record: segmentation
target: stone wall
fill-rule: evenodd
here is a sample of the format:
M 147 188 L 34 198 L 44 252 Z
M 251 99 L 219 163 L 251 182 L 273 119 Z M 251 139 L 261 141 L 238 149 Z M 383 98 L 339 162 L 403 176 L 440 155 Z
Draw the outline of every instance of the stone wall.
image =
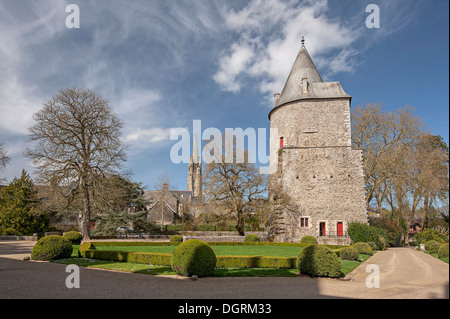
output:
M 350 103 L 348 99 L 322 99 L 320 100 L 305 100 L 293 102 L 280 107 L 271 113 L 271 128 L 278 128 L 278 137 L 271 135 L 271 148 L 270 153 L 271 165 L 277 165 L 276 173 L 270 175 L 271 186 L 286 193 L 290 198 L 292 207 L 284 211 L 284 234 L 279 234 L 275 240 L 280 241 L 299 241 L 304 235 L 311 235 L 316 237 L 320 236 L 320 223 L 324 223 L 326 235 L 337 235 L 337 224 L 342 223 L 342 230 L 345 235 L 349 224 L 353 221 L 367 223 L 368 219 L 365 200 L 364 176 L 361 151 L 351 149 Z M 308 227 L 301 227 L 301 218 L 308 218 Z M 280 151 L 279 137 L 283 137 L 284 148 Z M 327 241 L 333 240 L 331 236 Z M 272 173 L 275 167 L 271 167 Z

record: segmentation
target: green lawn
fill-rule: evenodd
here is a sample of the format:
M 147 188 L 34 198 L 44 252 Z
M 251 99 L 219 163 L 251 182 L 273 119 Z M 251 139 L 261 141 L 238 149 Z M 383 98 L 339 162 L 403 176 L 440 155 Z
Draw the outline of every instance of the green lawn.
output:
M 287 257 L 297 257 L 302 248 L 303 247 L 265 246 L 211 246 L 217 256 L 255 256 Z M 161 253 L 172 254 L 177 246 L 103 246 L 97 249 L 106 250 L 134 252 L 157 253 Z
M 74 250 L 72 254 L 72 258 L 56 261 L 56 262 L 66 264 L 74 264 L 85 267 L 127 272 L 157 275 L 176 275 L 169 266 L 160 266 L 100 260 L 77 258 L 78 246 L 74 245 Z M 298 247 L 266 246 L 211 246 L 217 255 L 242 255 L 288 257 L 296 257 L 302 248 Z M 241 269 L 233 268 L 228 269 L 216 269 L 213 274 L 214 277 L 243 277 L 250 276 L 265 277 L 269 276 L 280 277 L 297 277 L 298 269 L 254 268 Z M 110 246 L 101 249 L 103 250 L 110 249 L 108 250 L 131 251 L 144 252 L 173 253 L 175 246 L 143 246 L 139 247 L 133 246 L 114 247 Z M 351 261 L 341 260 L 341 268 L 343 275 L 347 274 L 356 268 L 363 261 L 367 260 L 370 256 L 364 255 L 359 255 L 359 261 Z

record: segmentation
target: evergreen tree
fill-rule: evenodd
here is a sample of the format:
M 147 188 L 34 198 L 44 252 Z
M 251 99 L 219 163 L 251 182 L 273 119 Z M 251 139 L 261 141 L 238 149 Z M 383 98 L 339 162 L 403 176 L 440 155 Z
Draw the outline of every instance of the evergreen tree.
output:
M 42 233 L 47 229 L 49 222 L 48 216 L 38 210 L 39 200 L 32 180 L 24 169 L 20 178 L 14 178 L 12 182 L 1 190 L 0 195 L 0 235 L 31 235 L 35 233 Z

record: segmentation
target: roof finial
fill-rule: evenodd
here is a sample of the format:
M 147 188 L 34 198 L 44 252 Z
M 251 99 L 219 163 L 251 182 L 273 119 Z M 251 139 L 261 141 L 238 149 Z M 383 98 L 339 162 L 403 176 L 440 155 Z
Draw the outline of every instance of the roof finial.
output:
M 301 41 L 302 47 L 305 46 L 305 41 L 304 36 L 302 36 L 302 40 Z

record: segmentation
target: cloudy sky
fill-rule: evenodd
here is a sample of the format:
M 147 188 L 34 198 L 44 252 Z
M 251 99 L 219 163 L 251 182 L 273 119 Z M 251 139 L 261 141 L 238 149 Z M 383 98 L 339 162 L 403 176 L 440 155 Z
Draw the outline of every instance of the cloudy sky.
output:
M 134 174 L 132 178 L 152 188 L 158 175 L 168 173 L 175 188 L 186 189 L 187 164 L 174 164 L 170 159 L 170 150 L 176 142 L 170 140 L 170 129 L 180 127 L 192 130 L 193 120 L 201 120 L 202 128 L 269 128 L 268 114 L 273 104 L 273 93 L 281 91 L 301 44 L 301 36 L 305 36 L 307 48 L 324 80 L 340 81 L 345 91 L 352 96 L 352 106 L 364 103 L 381 103 L 387 112 L 410 104 L 432 133 L 442 135 L 448 145 L 449 129 L 449 41 L 449 2 L 444 0 L 314 0 L 294 1 L 272 0 L 170 0 L 114 0 L 69 0 L 0 0 L 0 143 L 4 144 L 11 161 L 3 173 L 9 181 L 20 173 L 23 168 L 32 174 L 33 168 L 23 154 L 27 144 L 27 129 L 32 123 L 32 115 L 60 89 L 71 87 L 89 87 L 108 100 L 124 123 L 123 140 L 128 146 L 128 158 L 125 168 Z M 367 29 L 365 21 L 368 15 L 365 8 L 372 3 L 380 7 L 380 28 Z M 73 3 L 80 8 L 80 28 L 66 28 L 66 6 Z

